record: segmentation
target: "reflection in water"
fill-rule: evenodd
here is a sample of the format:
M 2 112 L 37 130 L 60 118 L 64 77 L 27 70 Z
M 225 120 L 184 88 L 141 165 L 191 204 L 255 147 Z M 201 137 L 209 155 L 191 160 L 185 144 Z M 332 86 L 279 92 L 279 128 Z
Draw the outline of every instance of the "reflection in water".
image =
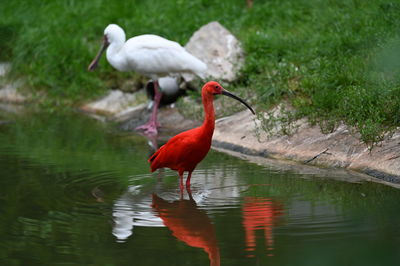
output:
M 252 253 L 255 249 L 256 245 L 255 230 L 264 230 L 265 245 L 269 256 L 273 256 L 274 243 L 273 236 L 273 227 L 275 223 L 277 218 L 283 214 L 283 207 L 281 203 L 275 202 L 268 198 L 258 197 L 244 197 L 243 214 L 243 225 L 245 229 L 246 239 L 246 250 Z M 248 257 L 254 257 L 254 254 L 248 254 Z
M 150 152 L 148 157 L 150 157 L 154 152 L 158 150 L 159 146 L 158 143 L 158 135 L 157 133 L 152 135 L 141 134 L 139 131 L 139 134 L 143 136 L 148 140 L 148 144 L 150 148 Z
M 148 194 L 144 194 L 140 193 L 140 186 L 130 186 L 126 192 L 114 202 L 113 209 L 113 227 L 112 234 L 116 237 L 118 242 L 124 242 L 133 234 L 134 226 L 160 227 L 164 226 L 160 218 L 155 216 L 148 206 L 150 205 L 151 199 Z
M 169 188 L 164 187 L 162 180 L 164 173 L 159 172 L 160 176 L 158 177 L 156 187 L 147 189 L 143 186 L 139 185 L 132 185 L 118 198 L 114 201 L 112 209 L 113 223 L 112 233 L 116 238 L 118 242 L 126 242 L 134 233 L 134 228 L 142 226 L 145 227 L 164 227 L 163 221 L 155 213 L 151 207 L 152 197 L 149 190 L 154 191 L 158 191 L 159 195 L 171 202 L 179 200 L 179 193 L 176 186 Z M 192 184 L 192 192 L 190 196 L 197 206 L 211 210 L 230 208 L 239 204 L 239 197 L 241 190 L 245 190 L 247 186 L 239 186 L 235 169 L 222 171 L 218 169 L 213 169 L 209 170 L 196 170 L 196 178 Z M 92 191 L 97 200 L 99 200 L 97 191 Z M 229 175 L 229 179 L 224 177 Z
M 217 244 L 214 225 L 211 222 L 205 211 L 198 208 L 190 193 L 189 194 L 189 199 L 187 200 L 181 198 L 180 200 L 169 202 L 154 194 L 153 195 L 152 207 L 154 208 L 165 225 L 171 230 L 173 235 L 178 239 L 193 247 L 203 248 L 208 254 L 210 261 L 210 265 L 215 266 L 220 265 L 220 256 Z
M 166 225 L 152 206 L 152 192 L 171 203 L 179 200 L 179 188 L 176 184 L 177 174 L 168 170 L 161 174 L 161 185 L 154 183 L 156 176 L 149 174 L 149 168 L 145 158 L 149 148 L 144 140 L 133 135 L 126 139 L 118 134 L 110 134 L 103 124 L 84 119 L 75 114 L 66 116 L 54 113 L 17 118 L 15 122 L 0 128 L 0 265 L 125 265 L 129 264 L 142 265 L 208 265 L 208 257 L 202 249 L 187 246 L 186 253 L 170 244 L 174 241 L 186 246 L 167 230 L 153 227 Z M 298 174 L 251 165 L 234 158 L 211 151 L 196 171 L 192 186 L 192 195 L 198 209 L 205 210 L 215 225 L 222 265 L 341 265 L 346 259 L 356 266 L 377 265 L 400 265 L 400 235 L 398 223 L 400 219 L 400 190 L 374 183 L 353 184 L 329 180 L 315 172 Z M 278 217 L 281 208 L 285 208 L 285 226 L 280 227 L 277 235 L 277 221 L 270 217 Z M 253 260 L 243 256 L 245 243 L 254 251 L 244 253 L 256 255 Z M 279 203 L 268 199 L 273 194 L 286 204 L 280 208 Z M 275 250 L 266 252 L 264 241 Z M 111 235 L 109 220 L 114 221 L 112 229 L 115 236 Z M 273 253 L 275 257 L 269 257 L 265 261 L 266 253 Z M 193 254 L 196 258 L 203 257 L 201 261 L 193 261 Z M 187 216 L 195 216 L 192 209 Z M 245 196 L 264 197 L 253 199 Z M 116 240 L 125 244 L 115 244 Z M 246 243 L 244 232 L 248 235 Z

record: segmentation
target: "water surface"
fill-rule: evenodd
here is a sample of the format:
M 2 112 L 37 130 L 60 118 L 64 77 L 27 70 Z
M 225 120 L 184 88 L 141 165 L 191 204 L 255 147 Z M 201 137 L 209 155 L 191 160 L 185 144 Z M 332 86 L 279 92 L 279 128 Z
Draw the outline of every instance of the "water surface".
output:
M 147 159 L 152 151 L 146 139 L 133 133 L 117 131 L 114 126 L 108 126 L 78 114 L 37 114 L 14 118 L 4 118 L 12 123 L 0 123 L 0 265 L 240 265 L 400 265 L 400 190 L 379 184 L 369 183 L 347 183 L 313 175 L 309 176 L 292 171 L 280 171 L 256 165 L 212 150 L 192 176 L 192 193 L 181 196 L 176 172 L 167 170 L 150 174 Z

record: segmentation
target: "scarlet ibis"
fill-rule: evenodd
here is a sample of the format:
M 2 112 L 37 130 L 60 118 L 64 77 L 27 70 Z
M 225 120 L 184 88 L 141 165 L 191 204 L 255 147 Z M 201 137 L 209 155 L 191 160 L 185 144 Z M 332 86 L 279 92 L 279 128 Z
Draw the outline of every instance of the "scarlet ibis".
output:
M 218 82 L 210 81 L 203 86 L 202 91 L 202 101 L 204 106 L 205 116 L 203 124 L 199 127 L 183 132 L 173 137 L 150 157 L 148 161 L 151 163 L 151 170 L 153 173 L 156 169 L 167 167 L 178 172 L 180 179 L 180 188 L 183 189 L 183 175 L 186 170 L 188 172 L 188 176 L 186 180 L 186 187 L 189 192 L 190 188 L 190 180 L 193 171 L 197 165 L 207 154 L 211 146 L 211 141 L 215 126 L 215 115 L 213 103 L 214 97 L 215 95 L 222 94 L 228 96 L 237 100 L 244 104 L 254 114 L 255 114 L 254 110 L 242 99 L 224 89 Z
M 120 71 L 135 71 L 143 75 L 151 78 L 154 82 L 154 87 L 155 93 L 153 110 L 149 122 L 137 128 L 139 130 L 143 130 L 147 134 L 153 135 L 157 134 L 157 111 L 161 96 L 158 79 L 161 77 L 186 73 L 191 73 L 203 78 L 207 67 L 205 63 L 189 53 L 179 44 L 156 35 L 147 34 L 133 37 L 126 41 L 126 36 L 124 30 L 116 24 L 109 24 L 104 31 L 103 45 L 94 59 L 89 66 L 87 70 L 91 71 L 95 69 L 102 54 L 107 49 L 106 55 L 109 63 L 116 69 Z

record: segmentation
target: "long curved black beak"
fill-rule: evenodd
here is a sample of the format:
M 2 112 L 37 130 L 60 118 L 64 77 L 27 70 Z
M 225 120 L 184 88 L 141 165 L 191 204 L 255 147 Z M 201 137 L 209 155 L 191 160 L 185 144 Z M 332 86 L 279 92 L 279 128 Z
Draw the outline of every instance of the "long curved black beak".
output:
M 92 71 L 96 68 L 101 57 L 104 51 L 105 51 L 109 44 L 108 40 L 106 36 L 104 36 L 103 43 L 99 51 L 94 59 L 88 67 L 88 71 Z
M 222 90 L 222 94 L 230 97 L 239 101 L 247 107 L 253 114 L 254 116 L 255 114 L 255 113 L 253 109 L 251 108 L 249 104 L 244 101 L 244 100 L 237 96 L 231 93 L 224 89 Z

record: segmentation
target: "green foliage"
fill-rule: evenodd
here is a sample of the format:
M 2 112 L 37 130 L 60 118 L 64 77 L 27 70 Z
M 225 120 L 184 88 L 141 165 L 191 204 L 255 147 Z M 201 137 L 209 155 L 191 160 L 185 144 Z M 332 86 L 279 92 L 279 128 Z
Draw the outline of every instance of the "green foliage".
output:
M 1 41 L 2 59 L 12 58 L 14 76 L 26 76 L 29 85 L 36 90 L 44 90 L 53 98 L 78 100 L 94 96 L 111 87 L 115 86 L 115 82 L 129 78 L 132 74 L 122 74 L 114 70 L 103 58 L 98 69 L 93 73 L 87 72 L 87 67 L 99 49 L 104 28 L 111 23 L 120 24 L 126 31 L 128 37 L 148 33 L 154 33 L 179 42 L 183 44 L 188 41 L 192 33 L 202 25 L 216 18 L 219 10 L 225 9 L 228 14 L 223 22 L 232 20 L 241 10 L 241 5 L 232 4 L 232 8 L 227 6 L 228 2 L 220 3 L 214 12 L 210 2 L 204 1 L 106 1 L 102 0 L 86 1 L 72 1 L 68 0 L 54 1 L 38 1 L 22 0 L 20 1 L 3 1 L 0 13 L 0 33 Z M 200 10 L 209 10 L 206 15 L 201 15 Z M 10 31 L 12 36 L 8 38 Z M 230 9 L 236 10 L 231 13 Z
M 308 116 L 312 122 L 318 123 L 325 132 L 330 132 L 340 120 L 357 129 L 361 134 L 362 140 L 371 146 L 383 139 L 384 135 L 399 126 L 400 106 L 400 34 L 398 25 L 400 21 L 400 3 L 387 1 L 270 1 L 255 7 L 243 26 L 249 32 L 241 34 L 247 53 L 247 62 L 242 74 L 241 82 L 256 91 L 258 97 L 267 108 L 284 97 L 297 109 L 298 114 L 280 118 L 286 121 L 294 117 Z M 270 122 L 264 124 L 270 128 Z
M 400 108 L 400 5 L 399 1 L 383 0 L 366 1 L 356 0 L 301 0 L 297 1 L 285 0 L 255 1 L 253 8 L 246 8 L 246 1 L 236 0 L 208 1 L 204 0 L 146 1 L 107 1 L 103 0 L 83 1 L 62 0 L 56 1 L 3 1 L 0 11 L 0 60 L 12 60 L 14 76 L 25 76 L 33 89 L 45 91 L 53 99 L 76 101 L 97 95 L 106 89 L 118 86 L 132 75 L 117 72 L 102 59 L 100 66 L 93 74 L 85 70 L 100 46 L 102 31 L 108 23 L 119 23 L 126 31 L 127 37 L 147 33 L 154 33 L 185 44 L 196 29 L 212 20 L 218 20 L 242 41 L 246 54 L 246 63 L 237 82 L 231 86 L 243 95 L 245 90 L 251 90 L 253 104 L 265 109 L 285 98 L 298 110 L 298 116 L 307 116 L 326 130 L 331 130 L 340 120 L 359 130 L 364 141 L 372 144 L 380 140 L 385 133 L 399 126 Z

